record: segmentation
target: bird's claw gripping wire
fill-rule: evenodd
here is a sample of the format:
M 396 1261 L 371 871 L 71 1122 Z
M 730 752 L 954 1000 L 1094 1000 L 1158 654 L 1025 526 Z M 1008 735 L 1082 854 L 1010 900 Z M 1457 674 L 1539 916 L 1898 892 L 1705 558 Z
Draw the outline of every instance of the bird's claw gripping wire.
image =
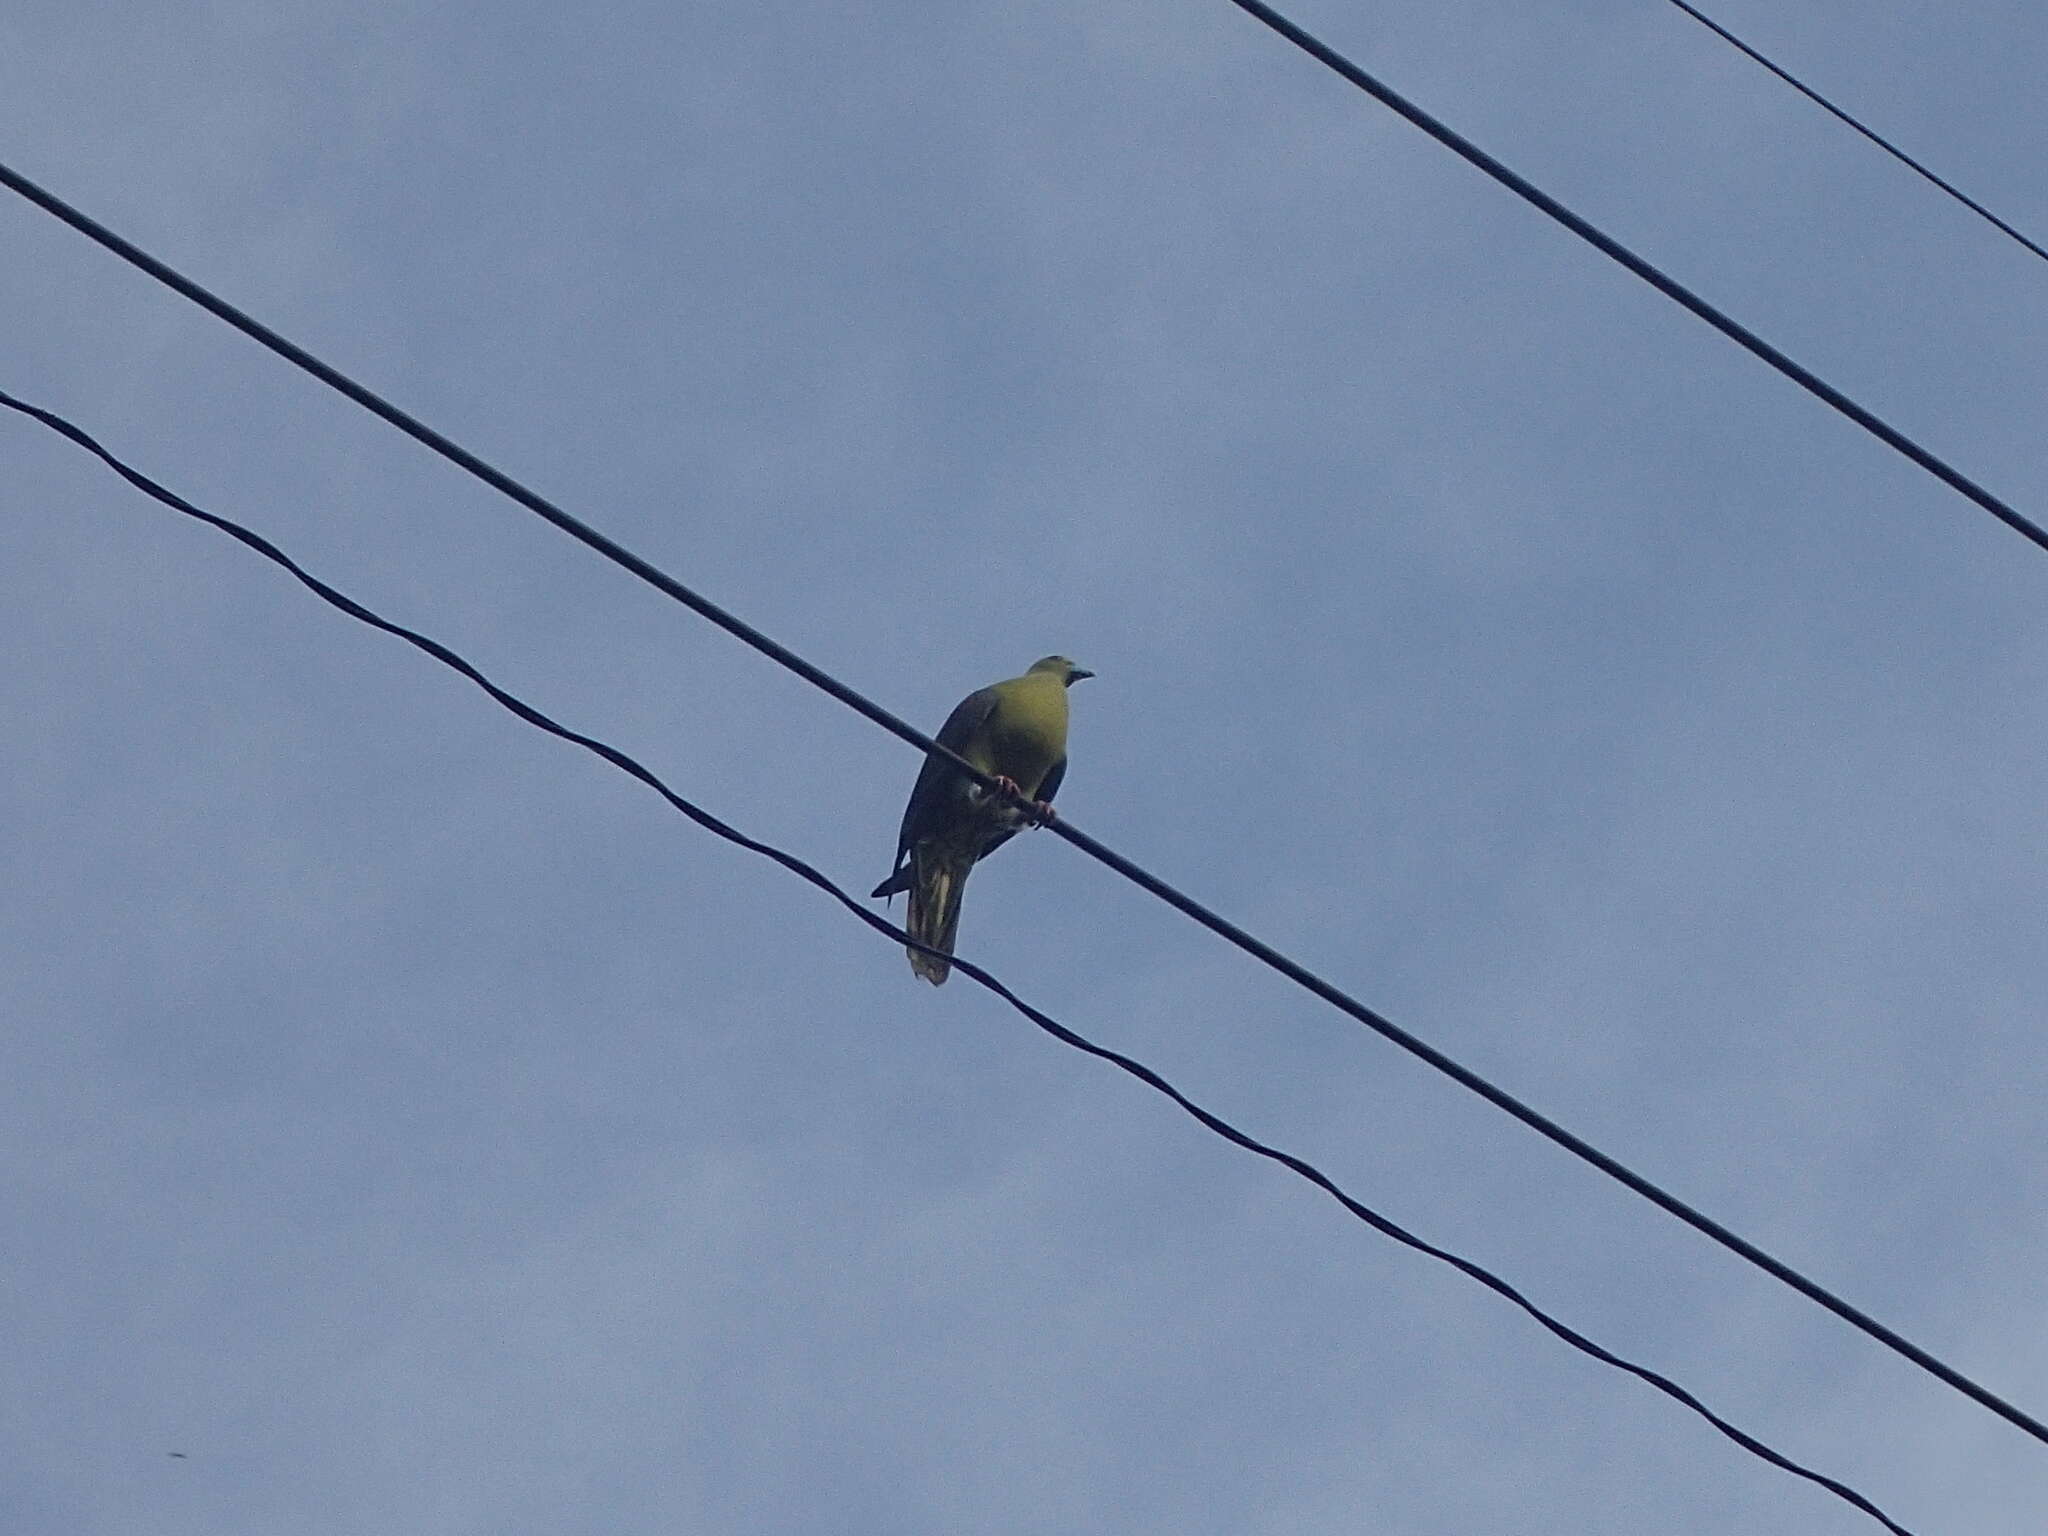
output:
M 1012 809 L 1019 811 L 1032 826 L 1041 827 L 1048 825 L 1055 819 L 1056 814 L 1050 802 L 1032 800 L 1015 780 L 1005 775 L 993 775 L 993 783 Z

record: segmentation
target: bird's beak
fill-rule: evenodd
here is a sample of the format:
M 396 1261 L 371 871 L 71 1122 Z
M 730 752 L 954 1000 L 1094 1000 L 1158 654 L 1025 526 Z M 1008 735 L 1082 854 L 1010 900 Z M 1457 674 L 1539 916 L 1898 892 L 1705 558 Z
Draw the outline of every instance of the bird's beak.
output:
M 1097 676 L 1093 672 L 1076 667 L 1069 670 L 1068 684 Z

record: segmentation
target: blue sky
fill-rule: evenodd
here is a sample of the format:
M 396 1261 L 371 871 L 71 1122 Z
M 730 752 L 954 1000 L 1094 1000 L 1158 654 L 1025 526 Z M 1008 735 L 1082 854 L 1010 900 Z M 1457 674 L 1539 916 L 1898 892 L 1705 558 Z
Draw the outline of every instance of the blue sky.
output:
M 4 158 L 904 715 L 934 727 L 960 694 L 1059 649 L 1101 674 L 1077 691 L 1067 815 L 2024 1406 L 2048 1409 L 2041 1236 L 2048 562 L 2016 537 L 1225 5 L 756 7 L 25 3 L 0 61 Z M 1001 1532 L 1806 1533 L 1877 1529 L 1080 1056 L 960 981 L 936 992 L 832 905 L 307 594 L 235 544 L 150 503 L 42 428 L 9 418 L 0 764 L 12 788 L 0 930 L 7 1528 L 85 1533 Z M 2029 1530 L 2048 1495 L 2048 1453 L 1045 836 L 976 873 L 960 943 L 1032 999 L 1243 1123 L 1925 1532 Z M 18 202 L 0 207 L 1 387 L 73 417 L 139 466 L 668 777 L 680 791 L 863 891 L 885 872 L 915 754 Z M 2020 507 L 2042 512 L 2047 269 L 1658 2 L 1323 4 L 1298 19 Z M 1722 3 L 1714 13 L 2039 238 L 2048 22 L 2034 7 Z

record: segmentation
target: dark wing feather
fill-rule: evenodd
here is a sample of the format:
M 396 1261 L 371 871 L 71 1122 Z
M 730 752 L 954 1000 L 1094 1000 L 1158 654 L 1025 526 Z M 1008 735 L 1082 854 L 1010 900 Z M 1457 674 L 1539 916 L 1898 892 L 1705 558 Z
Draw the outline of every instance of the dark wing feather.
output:
M 1050 804 L 1062 782 L 1067 768 L 1067 760 L 1063 755 L 1047 772 L 1039 787 L 1037 798 L 1040 803 Z
M 927 757 L 915 782 L 902 820 L 895 865 L 890 876 L 872 893 L 876 898 L 908 889 L 910 872 L 906 861 L 911 849 L 923 838 L 945 832 L 955 801 L 955 789 L 962 776 L 954 765 L 933 755 Z M 994 687 L 987 687 L 968 695 L 949 715 L 934 739 L 941 745 L 965 756 L 966 745 L 987 725 L 1000 699 Z

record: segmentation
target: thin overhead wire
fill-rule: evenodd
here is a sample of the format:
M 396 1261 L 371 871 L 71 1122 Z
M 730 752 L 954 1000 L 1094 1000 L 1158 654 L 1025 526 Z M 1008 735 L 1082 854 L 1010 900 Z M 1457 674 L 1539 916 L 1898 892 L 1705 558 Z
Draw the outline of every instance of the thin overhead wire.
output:
M 1676 7 L 1921 177 L 2041 259 L 2048 260 L 2047 250 L 1988 208 L 1974 199 L 1770 59 L 1718 22 L 1684 0 L 1668 0 Z
M 1784 375 L 2043 549 L 2048 551 L 2048 531 L 1999 497 L 1909 437 L 1542 190 L 1260 0 L 1228 1 L 1368 94 Z
M 1349 994 L 1061 818 L 1049 824 L 1054 833 L 1322 1000 L 1499 1108 L 1543 1136 L 2046 1445 L 2048 1426 L 1798 1271 L 1354 998 Z M 937 756 L 992 793 L 1010 795 L 1010 791 L 897 716 L 266 326 L 2 164 L 0 181 L 107 249 L 180 293 L 515 501 L 929 756 Z
M 132 485 L 163 504 L 223 532 L 278 565 L 323 600 L 356 620 L 403 640 L 464 677 L 524 722 L 595 754 L 654 790 L 675 809 L 718 837 L 771 860 L 825 893 L 866 925 L 892 941 L 950 961 L 951 966 L 996 995 L 1057 1041 L 1111 1064 L 1156 1091 L 1217 1136 L 1293 1172 L 1339 1202 L 1350 1214 L 1390 1239 L 1452 1267 L 1508 1301 L 1573 1348 L 1641 1380 L 1692 1411 L 1744 1450 L 1787 1472 L 1823 1487 L 1900 1536 L 1912 1534 L 1849 1485 L 1795 1462 L 1727 1420 L 1669 1377 L 1615 1354 L 1538 1306 L 1510 1283 L 1475 1262 L 1430 1243 L 1351 1196 L 1312 1163 L 1256 1139 L 1193 1100 L 1152 1069 L 1130 1057 L 1089 1040 L 1026 1001 L 980 965 L 923 944 L 865 906 L 805 860 L 745 834 L 679 794 L 637 759 L 598 739 L 567 727 L 498 685 L 447 645 L 380 615 L 307 571 L 266 538 L 231 520 L 198 507 L 116 456 L 85 430 L 53 412 L 0 392 L 0 404 L 40 423 L 88 451 Z

